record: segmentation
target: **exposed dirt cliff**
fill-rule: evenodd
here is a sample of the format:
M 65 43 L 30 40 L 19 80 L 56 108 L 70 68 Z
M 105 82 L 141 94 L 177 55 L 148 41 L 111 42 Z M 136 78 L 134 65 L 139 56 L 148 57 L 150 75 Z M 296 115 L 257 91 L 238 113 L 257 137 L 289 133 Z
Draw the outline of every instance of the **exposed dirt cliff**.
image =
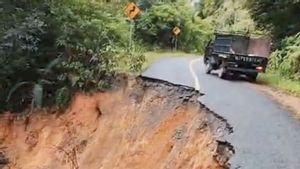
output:
M 69 107 L 63 113 L 53 112 L 49 110 L 38 110 L 29 116 L 14 115 L 7 113 L 0 117 L 0 164 L 0 168 L 25 169 L 219 169 L 228 167 L 227 162 L 234 151 L 231 145 L 224 141 L 221 141 L 223 136 L 231 132 L 231 128 L 225 120 L 197 101 L 200 93 L 191 88 L 144 77 L 130 78 L 122 77 L 117 86 L 112 91 L 101 92 L 90 94 L 77 94 L 73 99 Z

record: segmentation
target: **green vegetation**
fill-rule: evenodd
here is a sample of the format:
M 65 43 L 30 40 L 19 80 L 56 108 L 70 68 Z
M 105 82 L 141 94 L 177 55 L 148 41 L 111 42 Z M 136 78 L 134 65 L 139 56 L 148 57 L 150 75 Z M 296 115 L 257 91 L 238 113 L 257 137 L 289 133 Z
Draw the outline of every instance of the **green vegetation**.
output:
M 194 16 L 193 10 L 183 1 L 148 1 L 142 0 L 136 1 L 143 11 L 134 24 L 134 45 L 129 45 L 130 25 L 123 11 L 127 1 L 117 1 L 55 0 L 50 1 L 42 0 L 14 1 L 10 0 L 0 1 L 0 22 L 2 26 L 0 32 L 0 112 L 7 110 L 22 110 L 31 106 L 31 108 L 52 105 L 62 106 L 66 104 L 71 96 L 78 91 L 90 91 L 109 88 L 115 75 L 121 72 L 140 72 L 150 60 L 151 56 L 145 60 L 144 51 L 151 50 L 169 49 L 175 45 L 169 41 L 175 42 L 172 30 L 176 25 L 182 30 L 178 37 L 178 48 L 190 52 L 201 52 L 212 33 L 210 23 Z
M 268 85 L 274 88 L 276 88 L 281 90 L 292 95 L 300 97 L 300 86 L 299 81 L 292 80 L 281 76 L 280 75 L 275 73 L 269 73 L 271 72 L 265 74 L 261 74 L 258 80 L 260 83 Z
M 288 36 L 294 35 L 300 31 L 299 13 L 300 7 L 300 0 L 249 0 L 246 5 L 248 7 L 252 17 L 256 22 L 258 27 L 269 30 L 271 31 L 275 41 L 277 41 Z
M 143 13 L 137 21 L 136 26 L 136 30 L 137 38 L 144 40 L 142 41 L 153 49 L 153 46 L 159 46 L 159 48 L 170 49 L 174 46 L 175 37 L 172 32 L 172 29 L 176 26 L 180 28 L 181 32 L 178 36 L 178 48 L 185 51 L 202 52 L 205 46 L 205 44 L 210 38 L 213 32 L 211 25 L 207 22 L 199 18 L 194 16 L 195 12 L 191 8 L 184 0 L 183 2 L 160 4 L 153 5 L 152 8 L 148 9 L 147 12 Z
M 280 48 L 273 52 L 271 58 L 269 65 L 269 69 L 272 71 L 278 72 L 280 76 L 282 76 L 292 80 L 299 81 L 300 84 L 300 32 L 294 36 L 293 36 L 283 39 L 280 45 Z
M 213 24 L 216 31 L 235 32 L 252 33 L 256 33 L 257 30 L 254 22 L 250 15 L 249 11 L 245 6 L 245 5 L 247 1 L 243 0 L 236 1 L 234 0 L 204 0 L 201 5 L 199 15 Z
M 30 102 L 33 107 L 39 107 L 43 105 L 52 105 L 60 101 L 67 100 L 72 91 L 85 90 L 102 89 L 108 87 L 115 74 L 119 70 L 121 66 L 133 71 L 141 69 L 144 59 L 142 54 L 128 49 L 129 26 L 123 13 L 123 4 L 95 2 L 91 2 L 83 0 L 59 1 L 46 1 L 42 0 L 28 1 L 14 1 L 6 0 L 1 3 L 1 11 L 0 20 L 2 26 L 0 32 L 0 87 L 1 91 L 0 98 L 0 109 L 25 108 Z

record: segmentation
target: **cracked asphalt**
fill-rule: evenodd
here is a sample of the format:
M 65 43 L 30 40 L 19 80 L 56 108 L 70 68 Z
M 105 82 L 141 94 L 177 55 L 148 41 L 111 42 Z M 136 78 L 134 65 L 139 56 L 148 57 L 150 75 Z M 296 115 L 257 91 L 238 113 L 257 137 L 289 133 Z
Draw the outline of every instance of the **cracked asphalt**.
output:
M 205 75 L 203 62 L 199 60 L 193 64 L 193 70 L 197 76 L 200 86 L 200 91 L 206 95 L 198 99 L 212 110 L 225 118 L 233 127 L 234 132 L 225 138 L 228 141 L 235 147 L 236 153 L 231 161 L 231 169 L 300 169 L 300 122 L 294 119 L 291 114 L 284 109 L 270 98 L 252 88 L 249 82 L 241 80 L 224 80 L 220 79 L 215 75 Z M 145 76 L 156 78 L 179 84 L 195 87 L 195 78 L 191 73 L 189 65 L 196 58 L 179 57 L 165 58 L 158 61 L 151 65 L 143 74 Z

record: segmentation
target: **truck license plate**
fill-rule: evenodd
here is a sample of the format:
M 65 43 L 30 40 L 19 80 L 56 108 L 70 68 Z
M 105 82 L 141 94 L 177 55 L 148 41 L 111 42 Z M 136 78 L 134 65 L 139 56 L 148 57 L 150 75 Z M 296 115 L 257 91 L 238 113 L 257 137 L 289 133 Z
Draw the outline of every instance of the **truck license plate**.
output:
M 239 61 L 248 62 L 259 62 L 262 60 L 259 58 L 251 57 L 239 56 L 235 56 L 235 60 Z

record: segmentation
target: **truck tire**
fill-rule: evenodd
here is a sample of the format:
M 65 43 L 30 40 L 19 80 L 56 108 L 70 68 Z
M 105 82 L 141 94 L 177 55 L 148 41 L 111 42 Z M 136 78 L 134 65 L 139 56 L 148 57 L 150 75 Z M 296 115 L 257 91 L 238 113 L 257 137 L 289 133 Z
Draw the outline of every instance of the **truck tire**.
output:
M 258 74 L 259 73 L 251 73 L 253 74 L 248 74 L 247 76 L 250 81 L 252 82 L 256 82 Z
M 206 74 L 210 74 L 212 70 L 212 65 L 209 60 L 208 60 L 205 66 L 205 72 Z
M 225 79 L 226 77 L 227 71 L 225 67 L 221 67 L 218 73 L 218 77 L 222 79 Z

